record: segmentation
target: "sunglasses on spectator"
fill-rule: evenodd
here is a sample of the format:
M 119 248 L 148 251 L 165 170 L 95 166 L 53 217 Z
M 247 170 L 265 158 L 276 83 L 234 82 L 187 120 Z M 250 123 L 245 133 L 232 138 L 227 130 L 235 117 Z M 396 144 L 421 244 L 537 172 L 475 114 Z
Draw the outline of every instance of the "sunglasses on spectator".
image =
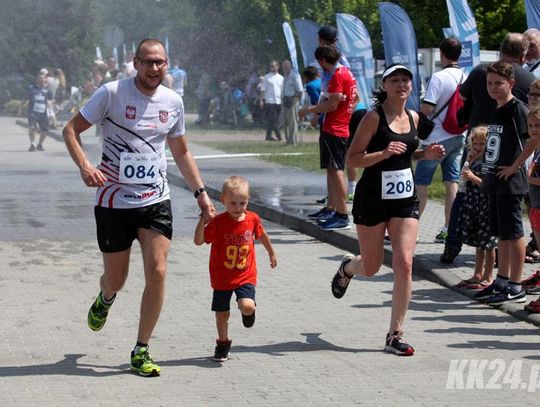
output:
M 145 68 L 152 68 L 155 64 L 158 69 L 159 69 L 163 68 L 168 62 L 167 58 L 166 60 L 160 59 L 156 60 L 146 59 L 137 58 L 142 64 Z
M 540 93 L 536 93 L 530 92 L 532 93 L 528 93 L 527 97 L 529 98 L 533 98 L 537 99 L 540 98 Z

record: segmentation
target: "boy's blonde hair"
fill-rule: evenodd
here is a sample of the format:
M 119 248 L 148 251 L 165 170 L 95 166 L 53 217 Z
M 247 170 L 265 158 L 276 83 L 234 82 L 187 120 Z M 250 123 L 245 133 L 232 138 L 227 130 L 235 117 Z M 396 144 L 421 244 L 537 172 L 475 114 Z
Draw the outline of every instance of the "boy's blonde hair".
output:
M 234 191 L 240 189 L 245 189 L 248 194 L 249 194 L 249 184 L 247 180 L 243 177 L 242 176 L 234 175 L 235 176 L 231 176 L 225 180 L 222 187 L 222 191 L 221 195 L 223 196 L 227 191 Z
M 468 142 L 467 145 L 468 149 L 472 149 L 472 144 L 474 139 L 480 139 L 485 142 L 487 141 L 487 133 L 488 131 L 487 126 L 477 126 L 472 129 L 470 134 L 468 138 Z

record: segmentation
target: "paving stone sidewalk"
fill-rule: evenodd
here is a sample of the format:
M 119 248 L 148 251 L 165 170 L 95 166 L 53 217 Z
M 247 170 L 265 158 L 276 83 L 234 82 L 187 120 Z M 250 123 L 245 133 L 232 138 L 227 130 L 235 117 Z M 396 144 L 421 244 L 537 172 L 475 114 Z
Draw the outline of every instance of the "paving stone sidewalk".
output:
M 86 312 L 98 289 L 101 260 L 96 243 L 92 208 L 94 191 L 84 187 L 62 143 L 47 139 L 44 153 L 29 153 L 26 131 L 12 119 L 0 118 L 0 189 L 0 237 L 2 304 L 0 327 L 0 392 L 4 406 L 115 406 L 136 405 L 169 406 L 250 406 L 361 405 L 448 406 L 507 405 L 509 401 L 524 405 L 537 405 L 540 367 L 538 328 L 496 309 L 488 308 L 417 274 L 405 333 L 417 350 L 413 358 L 401 358 L 381 352 L 388 325 L 392 284 L 391 270 L 386 267 L 373 279 L 355 279 L 344 299 L 336 300 L 330 295 L 329 282 L 344 251 L 339 242 L 353 241 L 353 232 L 314 237 L 298 231 L 306 223 L 300 215 L 314 207 L 311 202 L 323 192 L 323 177 L 279 168 L 257 160 L 197 160 L 211 189 L 217 191 L 225 175 L 244 169 L 261 198 L 254 199 L 269 218 L 281 212 L 281 219 L 264 222 L 278 253 L 278 270 L 270 270 L 263 247 L 258 245 L 259 280 L 257 321 L 253 329 L 244 329 L 237 311 L 232 313 L 230 330 L 233 341 L 232 359 L 222 365 L 211 361 L 215 327 L 210 307 L 211 293 L 207 276 L 208 246 L 195 247 L 191 238 L 198 214 L 191 192 L 172 185 L 175 236 L 170 252 L 166 302 L 150 348 L 163 370 L 161 378 L 145 379 L 129 373 L 129 353 L 136 335 L 139 303 L 143 282 L 140 252 L 135 243 L 129 281 L 115 303 L 106 326 L 97 334 L 86 327 Z M 305 190 L 305 203 L 294 213 L 290 191 Z M 82 137 L 94 161 L 100 156 L 91 133 Z M 213 151 L 191 144 L 196 156 L 207 155 Z M 444 271 L 459 279 L 459 268 Z

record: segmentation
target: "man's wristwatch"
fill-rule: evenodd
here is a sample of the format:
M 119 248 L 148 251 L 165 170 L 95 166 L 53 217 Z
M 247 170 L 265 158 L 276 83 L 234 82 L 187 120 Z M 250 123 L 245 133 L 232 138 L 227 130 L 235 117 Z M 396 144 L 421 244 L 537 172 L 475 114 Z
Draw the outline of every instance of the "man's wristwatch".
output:
M 201 193 L 205 192 L 206 191 L 205 187 L 201 187 L 194 191 L 194 197 L 197 199 Z

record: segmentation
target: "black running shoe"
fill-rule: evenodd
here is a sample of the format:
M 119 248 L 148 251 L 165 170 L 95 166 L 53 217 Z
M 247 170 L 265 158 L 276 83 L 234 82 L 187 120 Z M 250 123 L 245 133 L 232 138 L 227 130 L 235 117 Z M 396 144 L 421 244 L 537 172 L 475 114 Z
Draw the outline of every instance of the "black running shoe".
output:
M 253 326 L 255 322 L 255 310 L 252 315 L 246 315 L 242 314 L 242 320 L 244 327 L 249 328 Z
M 443 254 L 440 257 L 440 262 L 446 264 L 452 264 L 460 252 L 459 251 L 449 247 L 445 246 Z
M 507 285 L 504 290 L 497 294 L 490 297 L 485 301 L 489 305 L 498 306 L 507 303 L 524 303 L 526 300 L 526 294 L 524 289 L 517 293 L 512 292 L 511 288 Z
M 333 212 L 333 211 L 326 207 L 324 207 L 319 210 L 319 211 L 312 213 L 308 214 L 308 217 L 312 219 L 316 219 L 320 217 L 322 215 Z
M 213 358 L 214 361 L 220 362 L 224 362 L 229 359 L 228 358 L 229 353 L 231 346 L 232 341 L 230 340 L 226 341 L 222 341 L 216 340 L 216 344 L 215 351 Z
M 496 287 L 495 280 L 492 284 L 480 291 L 474 295 L 474 299 L 479 300 L 481 301 L 486 300 L 491 297 L 498 294 L 502 291 L 497 285 Z
M 395 330 L 393 334 L 387 333 L 384 351 L 390 353 L 400 356 L 412 356 L 414 353 L 414 348 L 404 341 L 402 337 L 403 333 Z
M 336 273 L 333 278 L 331 285 L 332 294 L 337 298 L 343 297 L 353 276 L 349 277 L 345 272 L 345 266 L 356 257 L 351 254 L 346 254 L 343 258 L 337 272 Z

